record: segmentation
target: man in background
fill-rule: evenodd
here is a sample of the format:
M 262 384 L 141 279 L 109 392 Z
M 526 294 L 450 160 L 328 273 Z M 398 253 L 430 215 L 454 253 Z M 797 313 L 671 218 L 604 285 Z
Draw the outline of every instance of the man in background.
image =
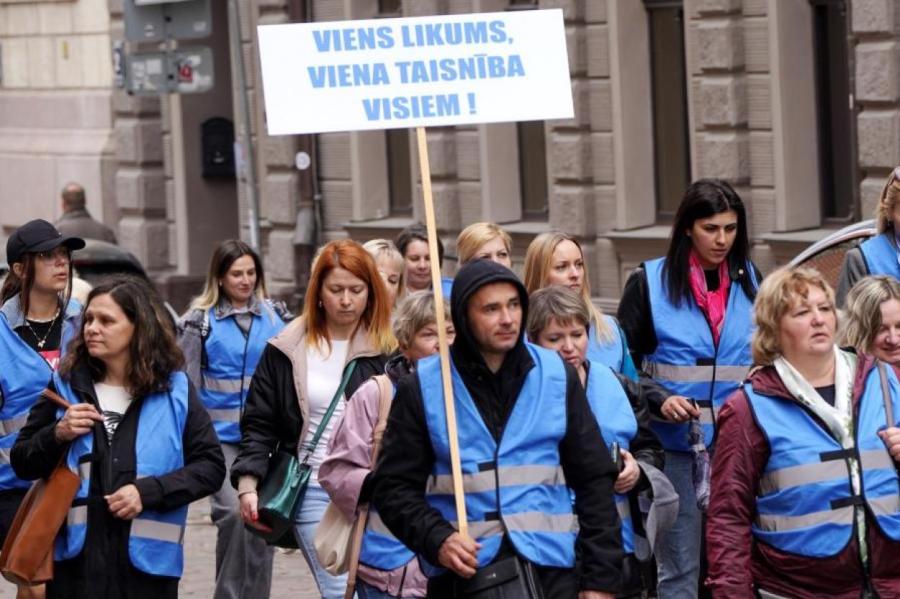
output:
M 91 239 L 96 239 L 115 244 L 117 243 L 116 236 L 112 229 L 94 219 L 86 208 L 85 192 L 83 187 L 76 183 L 68 183 L 61 192 L 63 214 L 55 224 L 58 231 L 66 236 L 74 236 Z

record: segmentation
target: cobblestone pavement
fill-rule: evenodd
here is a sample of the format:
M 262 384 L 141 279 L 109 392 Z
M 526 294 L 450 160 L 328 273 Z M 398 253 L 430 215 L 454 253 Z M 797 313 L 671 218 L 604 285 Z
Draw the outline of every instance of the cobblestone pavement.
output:
M 180 597 L 204 599 L 212 597 L 215 562 L 215 546 L 216 530 L 209 518 L 208 500 L 203 500 L 192 505 L 189 514 L 185 545 L 185 570 L 180 585 Z M 271 599 L 319 599 L 319 595 L 302 554 L 298 553 L 285 553 L 278 550 L 275 557 Z M 16 594 L 13 586 L 0 579 L 0 599 L 14 599 Z

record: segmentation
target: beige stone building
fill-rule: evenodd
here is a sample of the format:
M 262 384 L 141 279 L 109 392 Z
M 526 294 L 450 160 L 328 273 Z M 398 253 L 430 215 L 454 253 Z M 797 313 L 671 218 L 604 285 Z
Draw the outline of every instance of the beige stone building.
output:
M 630 268 L 663 252 L 673 212 L 688 181 L 701 177 L 721 177 L 733 182 L 749 208 L 755 260 L 765 272 L 837 227 L 869 216 L 886 174 L 900 162 L 900 0 L 240 0 L 240 39 L 249 90 L 253 156 L 258 179 L 263 252 L 271 284 L 279 295 L 302 293 L 313 239 L 391 237 L 422 214 L 414 140 L 407 130 L 271 137 L 265 133 L 255 32 L 258 24 L 560 7 L 565 15 L 575 117 L 567 121 L 498 124 L 430 129 L 428 139 L 439 225 L 451 259 L 456 233 L 468 223 L 486 219 L 501 223 L 513 234 L 518 265 L 533 234 L 558 227 L 584 240 L 597 302 L 612 309 Z M 85 183 L 93 213 L 115 227 L 124 246 L 136 254 L 177 304 L 204 272 L 211 246 L 220 238 L 249 235 L 246 180 L 203 177 L 201 125 L 211 117 L 232 119 L 244 148 L 236 58 L 229 54 L 228 0 L 212 0 L 213 35 L 183 44 L 211 46 L 216 62 L 216 85 L 210 93 L 156 97 L 130 96 L 112 86 L 111 45 L 123 37 L 122 0 L 0 0 L 0 225 L 4 234 L 29 217 L 56 218 L 59 188 L 70 178 Z M 313 156 L 310 169 L 295 168 L 295 154 L 302 150 Z

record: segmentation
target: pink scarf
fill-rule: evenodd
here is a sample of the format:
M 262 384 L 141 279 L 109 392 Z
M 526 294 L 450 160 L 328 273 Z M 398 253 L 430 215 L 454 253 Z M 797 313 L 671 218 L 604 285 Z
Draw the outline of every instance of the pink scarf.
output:
M 722 261 L 718 267 L 719 285 L 717 290 L 710 292 L 707 288 L 705 273 L 693 249 L 689 258 L 689 280 L 692 293 L 695 300 L 710 326 L 715 345 L 718 346 L 721 331 L 724 320 L 730 285 L 730 279 L 727 259 Z

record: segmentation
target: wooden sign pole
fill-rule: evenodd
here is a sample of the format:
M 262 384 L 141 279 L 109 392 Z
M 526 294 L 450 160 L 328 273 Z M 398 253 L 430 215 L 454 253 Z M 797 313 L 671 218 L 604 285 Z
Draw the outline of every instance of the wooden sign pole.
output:
M 439 351 L 449 443 L 452 475 L 459 534 L 468 538 L 468 529 L 461 469 L 454 399 L 452 387 L 449 354 L 444 314 L 444 299 L 442 291 L 440 265 L 437 241 L 438 239 L 435 219 L 425 127 L 417 127 L 416 131 L 423 193 L 431 270 L 439 343 Z

